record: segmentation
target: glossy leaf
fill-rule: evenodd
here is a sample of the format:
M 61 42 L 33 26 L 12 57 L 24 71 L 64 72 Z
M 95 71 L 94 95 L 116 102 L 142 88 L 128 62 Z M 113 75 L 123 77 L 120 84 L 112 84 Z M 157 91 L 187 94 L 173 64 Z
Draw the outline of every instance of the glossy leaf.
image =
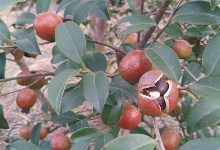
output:
M 183 37 L 183 32 L 181 26 L 179 24 L 173 23 L 175 24 L 170 24 L 165 30 L 164 32 L 168 34 L 169 35 L 176 37 Z
M 201 72 L 201 68 L 197 63 L 193 62 L 189 64 L 188 65 L 187 67 L 190 72 L 197 78 L 198 78 Z M 184 85 L 188 84 L 194 81 L 193 78 L 188 75 L 186 71 L 184 71 L 183 74 L 182 79 L 182 83 L 180 84 Z
M 148 136 L 151 137 L 150 133 L 149 133 L 142 127 L 138 126 L 130 130 L 130 133 L 133 134 L 143 134 Z
M 92 140 L 98 138 L 101 134 L 102 136 L 102 131 L 96 128 L 88 128 L 90 127 L 86 128 L 80 129 L 74 132 L 71 136 L 71 141 L 75 143 L 77 143 L 88 140 Z
M 114 136 L 112 137 L 117 138 L 120 130 L 120 127 L 118 125 L 114 125 L 116 126 L 113 126 L 111 132 L 110 133 Z
M 50 141 L 46 141 L 44 140 L 40 143 L 39 147 L 43 149 L 44 150 L 51 150 L 52 149 L 50 145 Z
M 38 55 L 41 54 L 37 41 L 35 33 L 33 29 L 34 28 L 29 28 L 29 29 L 23 32 L 19 37 L 16 42 L 16 46 L 20 49 L 24 51 L 29 53 Z
M 95 150 L 101 150 L 104 146 L 105 145 L 109 142 L 114 139 L 112 134 L 110 133 L 106 133 L 104 134 L 103 134 L 100 136 L 98 138 L 95 145 Z
M 213 99 L 209 98 L 211 99 L 203 99 L 197 102 L 190 110 L 189 115 L 188 113 L 187 124 L 187 128 L 188 132 L 192 133 L 192 132 L 200 130 L 206 127 L 213 126 L 220 122 L 220 103 L 219 98 L 217 99 Z
M 55 113 L 54 112 L 51 116 L 51 121 L 53 121 L 55 123 L 61 123 L 59 124 L 63 123 L 67 123 L 74 122 L 79 120 L 77 116 L 72 111 L 68 111 L 68 112 L 58 115 Z
M 75 1 L 71 0 L 62 0 L 57 9 L 56 13 L 60 12 L 62 10 Z
M 73 109 L 82 104 L 85 100 L 85 99 L 82 94 L 80 86 L 78 86 L 73 89 L 69 91 L 64 94 L 61 106 L 61 112 L 64 113 Z
M 183 122 L 186 122 L 186 120 L 188 116 L 188 114 L 192 106 L 192 98 L 187 92 L 184 96 L 184 98 L 185 100 L 181 102 L 182 107 L 182 111 L 181 120 L 179 121 Z
M 58 47 L 65 56 L 74 62 L 82 66 L 84 65 L 85 61 L 86 44 L 85 37 L 82 31 L 79 27 L 79 26 L 72 22 L 65 22 L 67 23 L 63 23 L 57 26 L 55 34 L 55 40 Z M 63 42 L 64 41 L 66 42 Z
M 12 3 L 23 2 L 26 0 L 0 0 L 0 10 L 2 10 L 9 5 L 14 4 Z
M 54 64 L 67 60 L 66 56 L 62 53 L 56 45 L 53 47 L 52 53 L 53 57 L 51 60 L 51 63 Z
M 10 150 L 44 150 L 34 144 L 28 141 L 22 140 L 18 140 L 14 142 L 10 145 Z
M 103 109 L 104 105 L 108 95 L 109 89 L 109 85 L 108 80 L 104 72 L 98 71 L 100 72 L 92 73 L 92 72 L 85 74 L 83 78 L 82 77 L 81 86 L 82 92 L 86 100 L 88 100 L 94 107 L 97 111 L 101 113 Z
M 75 132 L 75 131 L 80 129 L 83 128 L 89 127 L 87 120 L 87 117 L 83 115 L 80 115 L 76 117 L 80 118 L 76 121 L 72 122 L 71 122 L 68 124 L 71 132 Z
M 53 78 L 50 83 L 48 87 L 48 98 L 54 110 L 57 114 L 60 114 L 61 108 L 62 98 L 64 91 L 65 88 L 68 80 L 71 76 L 75 76 L 79 74 L 80 70 L 81 69 L 75 70 L 71 69 L 67 69 L 58 75 Z
M 101 118 L 104 124 L 112 126 L 110 125 L 112 125 L 116 124 L 120 118 L 122 112 L 123 100 L 123 96 L 121 91 L 119 90 L 117 90 L 115 91 L 111 93 L 110 93 L 109 97 L 110 101 L 114 104 L 113 105 L 109 105 L 105 104 L 104 107 L 104 108 L 101 114 Z
M 0 79 L 4 79 L 5 77 L 5 73 L 6 59 L 6 54 L 7 53 L 4 52 L 0 53 L 0 65 L 1 63 L 0 68 Z
M 7 26 L 3 20 L 0 20 L 0 40 L 4 42 L 3 43 L 11 41 L 10 40 L 10 35 L 11 37 L 10 32 Z
M 57 68 L 55 71 L 55 76 L 56 76 L 60 73 L 61 73 L 65 70 L 70 69 L 74 69 L 75 70 L 80 69 L 80 66 L 79 65 L 75 63 L 70 60 L 65 60 L 67 61 L 62 62 Z
M 9 126 L 6 119 L 4 118 L 4 114 L 2 105 L 0 103 L 0 129 L 8 129 L 9 127 Z
M 185 36 L 190 37 L 197 37 L 197 38 L 205 36 L 203 34 L 198 27 L 190 27 L 189 29 L 188 27 L 185 33 Z
M 95 51 L 96 50 L 95 43 L 87 41 L 86 42 L 86 49 L 89 51 Z M 92 40 L 92 38 L 90 36 L 86 35 L 85 34 L 86 40 L 88 40 L 86 39 Z
M 192 140 L 188 142 L 179 148 L 178 150 L 209 150 L 207 149 L 214 150 L 218 150 L 220 146 L 220 138 L 205 138 L 201 139 L 198 139 Z
M 116 25 L 116 33 L 119 37 L 120 36 L 136 32 L 141 31 L 146 29 L 157 25 L 153 19 L 152 21 L 152 19 L 145 16 L 128 16 L 124 18 L 119 21 Z
M 220 34 L 215 35 L 211 40 L 210 40 L 205 48 L 203 55 L 202 62 L 203 69 L 206 76 L 216 76 L 220 74 L 220 69 L 219 67 L 220 63 L 220 49 L 219 49 L 215 47 L 220 47 L 220 41 L 219 43 L 220 38 Z
M 123 96 L 127 97 L 127 98 L 132 100 L 136 102 L 137 100 L 137 95 L 138 97 L 137 91 L 134 87 L 126 82 L 118 81 L 114 81 L 116 82 L 112 82 L 110 85 L 110 90 L 113 91 L 117 90 L 121 90 L 121 91 L 123 95 Z
M 36 10 L 37 14 L 39 14 L 43 12 L 47 12 L 49 8 L 51 0 L 37 0 L 36 5 Z
M 107 61 L 105 57 L 102 53 L 98 52 L 93 52 L 86 55 L 86 64 L 91 71 L 94 72 L 102 71 L 105 72 L 107 67 Z
M 33 23 L 34 20 L 36 16 L 32 13 L 28 12 L 26 12 L 22 13 L 19 17 L 18 15 L 17 20 L 12 24 L 14 25 L 18 25 L 29 24 Z
M 73 20 L 73 16 L 75 12 L 75 11 L 79 5 L 84 1 L 82 0 L 73 0 L 75 1 L 69 0 L 65 0 L 60 3 L 67 1 L 66 2 L 69 4 L 63 7 L 66 7 L 64 11 L 64 17 L 65 19 L 69 19 Z M 68 2 L 71 1 L 71 3 Z
M 74 146 L 69 150 L 88 150 L 89 144 L 93 141 L 91 140 L 86 140 L 76 143 L 74 143 Z
M 30 136 L 31 142 L 35 144 L 36 145 L 40 144 L 39 143 L 40 133 L 41 127 L 41 123 L 37 123 L 39 124 L 36 124 L 33 128 Z
M 195 24 L 202 25 L 219 24 L 220 24 L 220 15 L 219 17 L 220 12 L 220 8 L 218 7 L 214 8 L 216 9 L 212 11 L 210 6 L 210 2 L 202 1 L 192 1 L 194 2 L 189 2 L 182 5 L 176 12 L 173 18 L 173 21 L 184 23 Z
M 108 9 L 106 2 L 106 0 L 94 0 L 95 2 L 95 3 L 92 8 L 91 13 L 93 15 L 98 18 L 100 18 L 106 20 L 110 20 Z
M 152 44 L 146 48 L 145 51 L 146 54 L 149 59 L 154 65 L 155 66 L 161 71 L 170 79 L 177 83 L 181 75 L 182 74 L 180 65 L 178 57 L 174 51 L 169 47 L 165 45 L 161 44 Z
M 190 86 L 189 87 L 190 90 L 196 94 L 204 98 L 211 98 L 218 99 L 220 96 L 220 78 L 214 77 L 204 77 L 194 84 Z
M 104 146 L 105 150 L 114 150 L 118 149 L 123 150 L 153 150 L 155 146 L 156 142 L 155 140 L 145 135 L 141 134 L 130 134 L 128 135 L 122 136 L 113 140 L 106 145 Z
M 220 2 L 220 0 L 211 0 L 210 5 L 212 10 L 213 10 L 217 7 Z

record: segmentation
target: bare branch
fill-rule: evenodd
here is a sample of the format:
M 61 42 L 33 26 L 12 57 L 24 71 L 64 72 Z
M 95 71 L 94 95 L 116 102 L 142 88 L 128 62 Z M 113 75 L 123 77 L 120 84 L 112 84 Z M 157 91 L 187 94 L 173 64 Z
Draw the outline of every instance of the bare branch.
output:
M 156 118 L 153 117 L 153 121 L 154 129 L 156 135 L 157 143 L 158 141 L 157 147 L 158 145 L 158 150 L 165 150 L 162 140 L 160 134 L 159 129 L 157 125 Z

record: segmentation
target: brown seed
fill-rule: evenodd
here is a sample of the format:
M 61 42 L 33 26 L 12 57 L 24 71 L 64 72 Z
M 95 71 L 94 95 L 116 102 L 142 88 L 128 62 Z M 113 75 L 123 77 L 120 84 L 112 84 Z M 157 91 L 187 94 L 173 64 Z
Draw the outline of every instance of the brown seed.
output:
M 160 80 L 156 83 L 156 90 L 160 92 L 160 95 L 164 95 L 167 91 L 169 87 L 168 83 L 166 81 Z
M 166 104 L 164 98 L 163 97 L 159 97 L 158 96 L 157 101 L 159 104 L 161 108 L 161 110 L 164 110 L 166 108 Z

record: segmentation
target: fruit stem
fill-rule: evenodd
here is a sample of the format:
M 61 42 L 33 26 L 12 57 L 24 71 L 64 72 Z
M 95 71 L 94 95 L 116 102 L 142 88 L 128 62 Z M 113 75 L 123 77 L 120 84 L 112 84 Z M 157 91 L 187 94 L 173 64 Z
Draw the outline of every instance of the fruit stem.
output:
M 165 150 L 162 140 L 160 134 L 159 129 L 157 125 L 156 119 L 154 116 L 153 118 L 154 132 L 155 132 L 157 141 L 157 149 L 160 150 Z

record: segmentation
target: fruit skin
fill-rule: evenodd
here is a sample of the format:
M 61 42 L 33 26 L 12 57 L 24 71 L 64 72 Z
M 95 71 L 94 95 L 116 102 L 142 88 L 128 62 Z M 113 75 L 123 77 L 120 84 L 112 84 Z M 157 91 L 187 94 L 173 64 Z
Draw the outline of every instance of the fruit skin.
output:
M 16 79 L 16 80 L 19 85 L 26 86 L 30 84 L 31 84 L 32 80 L 31 82 L 32 78 L 33 77 L 26 77 L 28 78 L 24 78 Z M 17 76 L 19 77 L 20 76 L 30 75 L 31 73 L 28 71 L 26 70 L 21 71 Z
M 20 132 L 19 130 L 20 136 L 24 139 L 29 140 L 30 138 L 31 133 L 34 126 L 33 124 L 27 124 L 21 127 L 20 128 Z
M 172 150 L 178 147 L 180 143 L 180 136 L 178 132 L 174 129 L 165 129 L 161 135 L 161 138 L 163 143 L 166 150 Z
M 180 102 L 178 102 L 177 106 L 173 109 L 175 110 L 173 110 L 168 114 L 173 117 L 180 116 L 182 113 L 182 106 Z
M 36 34 L 41 38 L 48 41 L 53 41 L 55 38 L 55 30 L 58 24 L 63 23 L 63 21 L 57 14 L 49 12 L 44 12 L 39 14 L 38 14 L 33 23 L 33 28 L 36 30 Z
M 122 110 L 122 113 L 120 118 L 117 123 L 119 127 L 123 128 L 124 129 L 129 130 L 136 127 L 141 121 L 141 114 L 137 107 L 136 107 L 132 105 L 125 105 Z
M 31 89 L 36 90 L 37 90 L 41 89 L 45 84 L 46 81 L 44 76 L 35 76 L 37 77 L 32 77 L 31 83 L 35 82 L 37 82 L 32 85 L 28 87 Z
M 50 143 L 52 150 L 70 150 L 71 146 L 71 142 L 69 138 L 65 135 L 61 133 L 58 133 L 52 137 L 50 141 Z
M 40 139 L 42 140 L 48 135 L 48 131 L 45 127 L 41 127 L 40 134 Z
M 129 43 L 133 45 L 136 45 L 137 43 L 138 34 L 136 33 L 130 33 L 132 34 L 128 34 L 124 41 L 124 43 Z
M 151 69 L 152 65 L 152 64 L 146 56 L 144 51 L 140 50 L 134 50 L 130 52 L 121 60 L 121 61 L 119 65 L 119 72 L 123 79 L 129 82 L 134 83 L 138 82 L 138 81 L 143 74 Z
M 177 42 L 176 40 L 172 46 L 173 50 L 175 51 L 179 58 L 183 59 L 186 58 L 192 54 L 192 48 L 191 46 L 187 41 L 183 40 L 177 40 Z
M 18 106 L 23 109 L 27 109 L 32 107 L 36 102 L 37 98 L 36 94 L 33 92 L 33 90 L 26 88 L 21 90 L 20 90 L 17 95 L 16 101 L 17 105 Z

